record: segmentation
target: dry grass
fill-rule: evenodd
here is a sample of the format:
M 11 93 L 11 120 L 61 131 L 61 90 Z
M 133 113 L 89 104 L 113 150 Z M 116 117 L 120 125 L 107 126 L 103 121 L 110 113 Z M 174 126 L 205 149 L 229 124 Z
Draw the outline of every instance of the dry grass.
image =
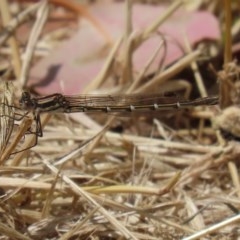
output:
M 33 146 L 36 136 L 27 133 L 23 142 L 23 136 L 33 124 L 31 115 L 19 117 L 20 121 L 13 127 L 12 118 L 12 107 L 8 107 L 13 98 L 9 95 L 10 83 L 1 81 L 1 91 L 1 145 L 0 188 L 1 192 L 0 205 L 1 220 L 0 225 L 0 239 L 181 239 L 199 239 L 203 237 L 210 239 L 236 239 L 240 235 L 238 226 L 240 202 L 240 186 L 238 170 L 238 160 L 240 155 L 239 142 L 226 141 L 221 137 L 219 129 L 232 134 L 237 133 L 239 121 L 238 108 L 231 112 L 227 108 L 223 110 L 216 106 L 195 108 L 187 112 L 171 111 L 165 112 L 150 122 L 148 117 L 118 118 L 109 115 L 104 120 L 96 115 L 94 119 L 99 123 L 108 122 L 99 130 L 97 123 L 90 129 L 85 127 L 90 120 L 84 116 L 81 125 L 61 115 L 51 117 L 47 115 L 42 116 L 42 124 L 44 128 L 44 136 L 34 148 L 11 155 L 20 144 L 23 149 Z M 85 92 L 100 88 L 113 73 L 111 68 L 120 44 L 124 46 L 120 55 L 122 77 L 119 89 L 126 83 L 130 86 L 127 93 L 145 93 L 157 88 L 188 66 L 194 70 L 198 89 L 202 96 L 208 94 L 196 63 L 202 52 L 198 49 L 192 51 L 186 42 L 187 55 L 171 67 L 162 70 L 143 84 L 141 80 L 145 74 L 148 65 L 138 75 L 134 72 L 130 63 L 134 50 L 158 28 L 162 22 L 167 21 L 170 14 L 184 3 L 180 1 L 173 1 L 166 14 L 137 35 L 131 32 L 131 17 L 127 21 L 125 35 L 114 44 L 102 70 L 85 90 Z M 10 36 L 9 46 L 15 50 L 11 58 L 14 63 L 13 70 L 17 79 L 15 92 L 10 91 L 19 98 L 21 90 L 26 84 L 31 63 L 42 28 L 47 19 L 48 5 L 43 0 L 42 3 L 29 5 L 27 10 L 21 13 L 18 24 L 10 15 L 3 20 L 5 26 L 10 26 L 9 31 L 2 34 L 0 40 L 3 45 Z M 223 82 L 235 90 L 235 94 L 221 90 L 221 99 L 228 99 L 235 96 L 231 104 L 238 105 L 238 88 L 234 88 L 238 80 L 239 68 L 237 64 L 229 64 L 231 58 L 226 50 L 225 57 L 225 67 L 218 77 Z M 19 53 L 19 47 L 12 33 L 26 17 L 29 12 L 36 14 L 37 10 L 37 15 L 30 38 L 25 50 L 27 54 L 22 62 Z M 120 121 L 124 129 L 124 133 L 115 133 L 108 130 Z M 131 2 L 126 0 L 126 16 L 131 16 Z M 8 12 L 9 5 L 6 0 L 1 7 L 1 11 Z M 188 95 L 191 84 L 184 83 Z M 205 5 L 214 6 L 213 1 L 205 1 Z M 12 131 L 11 141 L 7 141 Z M 222 100 L 224 108 L 227 101 Z M 132 84 L 128 79 L 135 79 Z M 153 59 L 149 59 L 149 66 Z

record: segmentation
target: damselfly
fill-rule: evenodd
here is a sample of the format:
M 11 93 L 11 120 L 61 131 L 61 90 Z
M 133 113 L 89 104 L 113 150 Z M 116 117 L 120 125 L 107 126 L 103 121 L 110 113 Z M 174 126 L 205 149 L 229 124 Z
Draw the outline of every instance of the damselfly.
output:
M 122 114 L 120 113 L 141 112 L 158 111 L 172 109 L 180 109 L 189 108 L 197 106 L 212 105 L 218 104 L 219 100 L 217 96 L 201 98 L 191 100 L 181 99 L 175 96 L 164 96 L 161 94 L 141 95 L 137 94 L 125 95 L 71 95 L 64 95 L 57 93 L 42 97 L 33 97 L 27 92 L 23 92 L 20 101 L 20 105 L 22 109 L 33 112 L 36 123 L 36 132 L 37 136 L 42 136 L 42 130 L 40 116 L 41 113 L 51 112 L 72 113 L 76 112 L 97 113 L 115 113 Z
M 73 96 L 67 95 L 63 95 L 58 93 L 42 97 L 33 97 L 27 92 L 23 92 L 22 96 L 20 100 L 20 105 L 23 109 L 27 110 L 31 110 L 36 113 L 49 112 L 60 112 L 64 113 L 85 112 L 103 112 L 107 113 L 114 112 L 133 112 L 138 111 L 142 112 L 149 111 L 159 111 L 169 109 L 179 109 L 188 108 L 196 106 L 213 105 L 218 103 L 218 96 L 193 99 L 194 100 L 188 100 L 170 96 L 170 97 L 157 94 L 145 95 L 134 94 L 130 95 L 77 95 Z

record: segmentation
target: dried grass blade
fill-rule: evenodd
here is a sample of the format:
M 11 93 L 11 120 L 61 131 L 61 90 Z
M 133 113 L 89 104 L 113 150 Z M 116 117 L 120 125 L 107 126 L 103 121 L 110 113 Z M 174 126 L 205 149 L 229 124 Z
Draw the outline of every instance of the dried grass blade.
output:
M 13 94 L 12 96 L 13 90 L 13 86 L 11 82 L 1 81 L 0 82 L 0 133 L 1 131 L 0 138 L 0 153 L 2 154 L 6 148 L 6 147 L 8 143 L 12 132 L 14 121 L 14 108 L 10 107 L 8 107 L 13 105 Z

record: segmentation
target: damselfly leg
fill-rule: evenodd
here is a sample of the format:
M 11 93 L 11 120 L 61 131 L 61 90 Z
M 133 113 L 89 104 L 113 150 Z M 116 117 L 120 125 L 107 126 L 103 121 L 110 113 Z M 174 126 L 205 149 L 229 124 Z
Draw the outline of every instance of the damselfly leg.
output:
M 19 150 L 12 153 L 10 154 L 15 154 L 20 152 L 25 151 L 34 147 L 38 144 L 38 137 L 42 137 L 42 127 L 41 123 L 40 114 L 34 114 L 32 119 L 31 124 L 29 127 L 27 127 L 25 132 L 23 136 L 23 138 L 26 138 L 27 135 L 33 135 L 34 137 L 34 138 L 31 145 L 28 146 L 23 149 Z M 30 118 L 26 115 L 25 116 L 26 118 Z M 33 122 L 35 124 L 32 124 Z

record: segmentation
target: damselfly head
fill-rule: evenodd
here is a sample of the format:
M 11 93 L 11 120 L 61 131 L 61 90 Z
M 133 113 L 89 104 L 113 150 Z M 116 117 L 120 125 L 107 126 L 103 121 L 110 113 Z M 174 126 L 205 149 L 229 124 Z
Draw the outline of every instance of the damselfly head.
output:
M 34 107 L 34 102 L 32 100 L 31 96 L 29 92 L 23 92 L 21 97 L 19 101 L 19 103 L 21 107 L 21 108 L 26 109 L 30 109 Z

